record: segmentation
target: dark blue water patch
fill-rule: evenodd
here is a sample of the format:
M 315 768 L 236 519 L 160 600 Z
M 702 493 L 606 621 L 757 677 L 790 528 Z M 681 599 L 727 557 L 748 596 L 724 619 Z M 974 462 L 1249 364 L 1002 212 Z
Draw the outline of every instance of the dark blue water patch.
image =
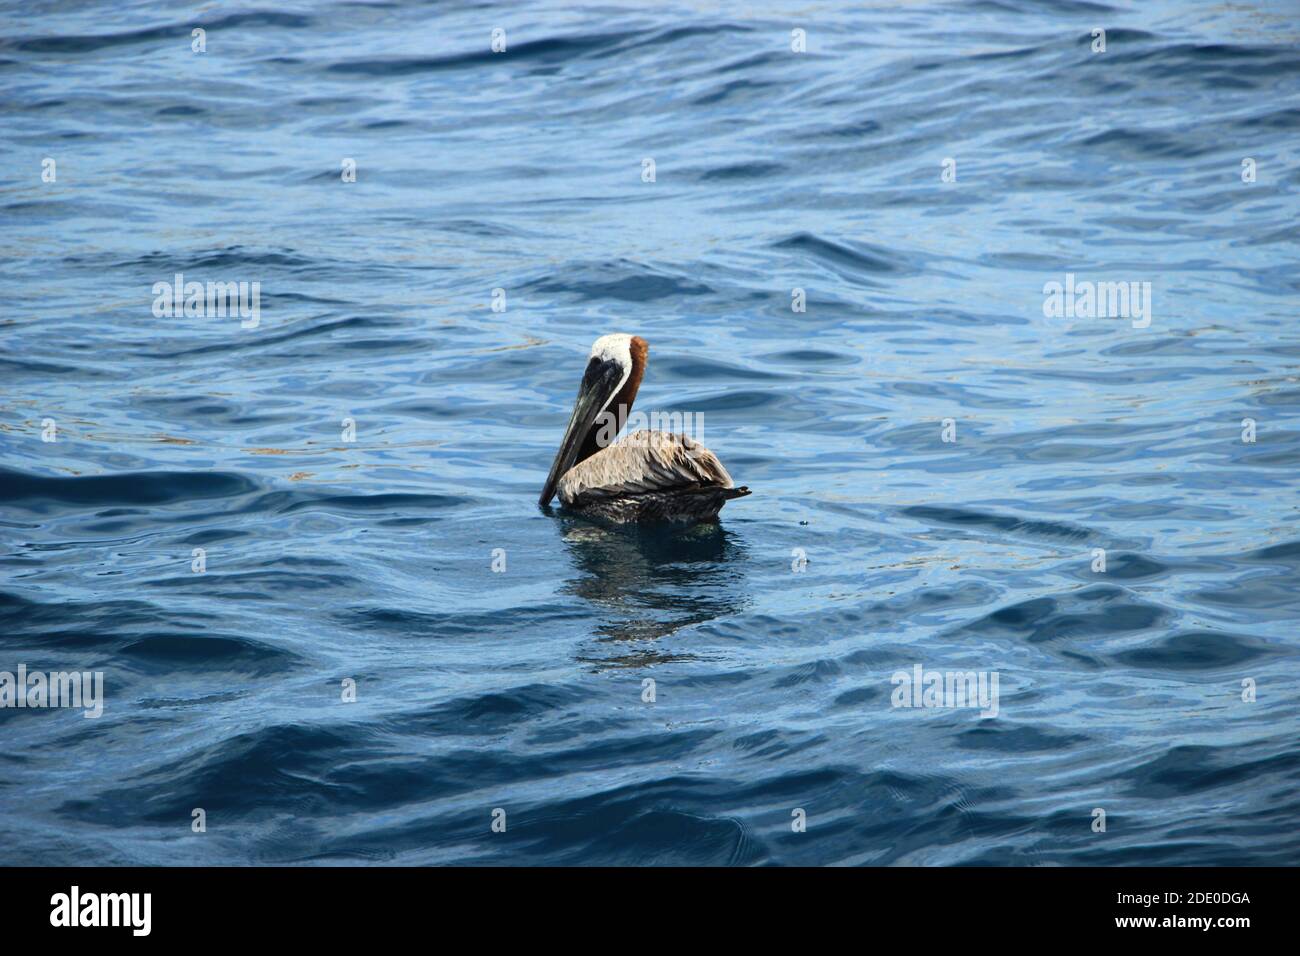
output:
M 1032 644 L 1076 642 L 1093 638 L 1135 633 L 1158 627 L 1172 617 L 1168 609 L 1141 599 L 1127 589 L 1113 585 L 1095 585 L 1081 590 L 1026 600 L 994 611 L 962 627 L 964 633 L 998 636 L 1026 641 Z
M 326 68 L 330 73 L 382 77 L 399 77 L 404 75 L 467 70 L 490 66 L 513 67 L 518 63 L 529 65 L 564 65 L 618 45 L 628 38 L 623 32 L 572 36 L 514 43 L 507 40 L 507 48 L 502 54 L 494 53 L 486 43 L 478 51 L 438 57 L 386 57 L 382 60 L 356 59 L 331 63 Z
M 801 665 L 776 678 L 772 685 L 776 688 L 793 688 L 810 682 L 823 683 L 833 679 L 841 674 L 842 670 L 836 662 L 831 660 L 822 660 Z
M 930 523 L 997 532 L 1002 534 L 1017 535 L 1074 542 L 1082 542 L 1096 537 L 1095 533 L 1085 528 L 1059 522 L 1030 519 L 958 507 L 925 505 L 902 508 L 900 514 Z
M 740 73 L 752 75 L 757 74 L 761 75 L 764 70 L 787 65 L 788 61 L 782 52 L 769 51 L 758 53 L 747 53 L 742 56 L 719 63 L 709 65 L 707 69 L 708 75 L 724 75 L 734 73 Z
M 339 513 L 359 513 L 382 512 L 406 515 L 435 512 L 445 509 L 466 507 L 472 504 L 475 499 L 465 496 L 443 495 L 425 495 L 404 493 L 391 494 L 343 495 L 309 497 L 296 501 L 281 508 L 280 513 L 288 514 L 306 510 Z
M 165 420 L 182 422 L 207 428 L 232 429 L 245 429 L 254 426 L 295 423 L 299 418 L 293 410 L 295 403 L 287 399 L 277 403 L 284 411 L 276 413 L 263 401 L 252 407 L 240 405 L 218 396 L 177 393 L 160 395 L 139 395 L 134 397 L 134 402 L 140 409 Z
M 172 615 L 155 603 L 136 599 L 90 602 L 32 600 L 10 592 L 0 592 L 0 622 L 6 626 L 11 639 L 21 636 L 32 636 L 59 648 L 91 648 L 112 640 L 115 634 L 121 632 L 129 633 L 132 628 L 148 626 L 169 618 L 192 625 L 203 626 L 219 618 L 209 612 L 188 612 Z
M 335 611 L 332 616 L 341 624 L 347 626 L 359 626 L 396 637 L 426 640 L 441 637 L 473 637 L 498 630 L 499 616 L 489 611 L 473 612 L 468 610 L 419 612 L 370 606 L 352 606 Z M 554 606 L 538 608 L 525 608 L 511 616 L 510 628 L 564 626 L 565 622 L 571 623 L 578 618 L 577 612 Z M 436 571 L 440 567 L 436 559 L 431 566 Z
M 1009 394 L 1003 389 L 981 389 L 943 382 L 898 381 L 879 386 L 887 397 L 893 396 L 895 401 L 904 401 L 908 399 L 922 399 L 941 405 L 945 404 L 949 407 L 984 409 L 1022 409 L 1030 407 L 1035 402 L 1025 393 L 1021 396 Z M 918 424 L 897 429 L 896 435 L 915 435 L 922 426 Z M 969 424 L 966 431 L 973 430 Z
M 351 725 L 335 729 L 279 726 L 233 736 L 178 761 L 161 763 L 141 771 L 132 786 L 96 794 L 93 799 L 72 798 L 55 809 L 58 814 L 68 819 L 103 825 L 118 823 L 169 823 L 188 820 L 193 807 L 203 807 L 208 813 L 234 820 L 251 813 L 260 816 L 276 808 L 287 809 L 297 801 L 297 813 L 308 815 L 322 810 L 336 800 L 357 799 L 344 784 L 326 780 L 333 757 L 361 754 L 368 733 Z
M 180 104 L 158 109 L 154 114 L 160 117 L 179 116 L 189 117 L 205 115 L 208 111 L 204 108 L 188 104 Z
M 1189 149 L 1186 136 L 1154 130 L 1114 128 L 1087 137 L 1076 143 L 1080 149 L 1096 151 L 1129 159 L 1137 159 L 1196 156 L 1219 149 L 1217 144 L 1206 143 Z
M 1272 407 L 1295 407 L 1300 408 L 1300 389 L 1293 389 L 1270 392 L 1258 396 L 1257 399 L 1261 405 Z
M 1199 603 L 1224 609 L 1232 609 L 1259 620 L 1293 620 L 1296 613 L 1295 584 L 1294 570 L 1279 574 L 1237 574 L 1231 584 L 1226 583 L 1196 590 L 1193 595 Z
M 1121 50 L 1118 58 L 1140 64 L 1153 75 L 1166 76 L 1174 72 L 1190 80 L 1207 79 L 1219 75 L 1214 68 L 1220 67 L 1239 77 L 1259 75 L 1277 76 L 1284 73 L 1300 71 L 1300 58 L 1288 47 L 1233 43 L 1164 43 L 1130 50 Z
M 402 322 L 392 318 L 371 316 L 353 316 L 342 318 L 317 316 L 297 323 L 283 332 L 275 333 L 265 331 L 257 336 L 229 337 L 213 344 L 165 352 L 154 352 L 158 357 L 175 359 L 236 352 L 261 352 L 286 343 L 294 343 L 319 337 L 328 338 L 336 333 L 351 329 L 377 329 L 402 327 Z M 330 351 L 326 346 L 314 354 L 322 356 L 337 355 L 337 349 Z M 417 340 L 403 338 L 398 346 L 414 346 Z M 381 343 L 387 347 L 394 347 L 391 339 Z M 236 319 L 230 318 L 231 325 L 238 323 Z M 421 347 L 427 347 L 430 343 L 422 342 Z
M 21 377 L 72 376 L 92 379 L 113 377 L 113 373 L 106 370 L 100 370 L 86 364 L 76 365 L 55 363 L 27 358 L 13 359 L 0 357 L 0 370 L 4 370 L 7 379 L 14 381 Z
M 785 363 L 802 366 L 839 365 L 847 365 L 856 364 L 859 360 L 856 356 L 846 353 L 839 353 L 815 349 L 797 349 L 766 355 L 761 357 L 766 363 Z
M 0 37 L 0 50 L 12 50 L 24 52 L 75 55 L 127 45 L 157 45 L 163 40 L 180 42 L 185 46 L 189 46 L 191 23 L 172 26 L 159 26 L 108 34 L 11 37 Z M 314 22 L 306 15 L 267 11 L 254 11 L 228 15 L 204 22 L 205 29 L 214 32 L 222 30 L 240 28 L 307 28 Z
M 652 352 L 649 361 L 653 363 L 655 381 L 680 381 L 684 382 L 775 381 L 786 379 L 787 375 L 769 369 L 740 366 L 720 359 L 701 356 L 678 355 L 668 354 L 661 358 Z
M 164 633 L 143 635 L 120 648 L 123 665 L 143 674 L 172 675 L 189 671 L 206 675 L 221 673 L 236 674 L 247 677 L 259 677 L 282 672 L 294 666 L 297 661 L 297 655 L 259 641 L 231 635 L 221 635 L 208 632 L 199 634 Z
M 643 47 L 669 46 L 698 38 L 709 41 L 702 48 L 712 53 L 718 47 L 717 36 L 734 34 L 742 36 L 753 32 L 755 28 L 740 22 L 718 22 L 703 24 L 693 24 L 639 32 L 631 35 L 620 47 L 620 52 L 629 52 Z
M 445 828 L 426 818 L 418 818 L 388 833 L 370 832 L 347 840 L 346 851 L 366 857 L 413 844 L 471 852 L 470 863 L 501 862 L 542 853 L 569 864 L 598 860 L 611 864 L 673 865 L 695 857 L 683 847 L 688 844 L 720 865 L 760 863 L 766 858 L 761 846 L 739 820 L 704 811 L 677 808 L 685 803 L 709 798 L 708 785 L 678 775 L 653 784 L 620 787 L 601 794 L 560 798 L 551 807 L 518 806 L 507 816 L 508 826 L 495 842 L 482 843 L 480 836 L 490 818 L 475 810 L 458 813 Z
M 350 585 L 352 579 L 345 574 L 277 570 L 265 568 L 244 572 L 207 570 L 200 576 L 191 572 L 159 578 L 155 576 L 141 580 L 142 587 L 220 595 L 228 598 L 261 601 L 274 600 L 276 591 L 281 590 L 309 593 L 315 591 L 326 591 L 335 596 Z
M 1218 631 L 1188 631 L 1177 632 L 1152 643 L 1122 651 L 1113 655 L 1113 659 L 1128 666 L 1160 671 L 1215 670 L 1236 667 L 1273 653 L 1272 649 L 1264 642 L 1249 636 Z
M 788 409 L 798 403 L 797 397 L 768 391 L 740 391 L 732 390 L 691 397 L 688 402 L 690 408 L 698 413 L 711 412 L 730 412 L 760 409 L 776 406 L 783 406 Z
M 771 730 L 765 730 L 737 738 L 732 746 L 750 758 L 770 758 L 790 755 L 800 748 L 817 742 L 807 733 Z
M 819 140 L 859 139 L 872 136 L 883 131 L 882 125 L 874 119 L 863 119 L 858 121 L 832 127 L 828 129 L 819 124 L 808 131 L 808 137 L 813 140 Z
M 0 495 L 8 505 L 39 513 L 48 513 L 60 505 L 161 505 L 240 496 L 259 489 L 258 483 L 246 476 L 232 473 L 192 471 L 180 472 L 141 472 L 133 474 L 64 476 L 42 476 L 15 470 L 0 468 Z
M 1095 560 L 1091 552 L 1083 552 L 1072 573 L 1075 577 L 1085 580 L 1095 581 L 1099 575 L 1104 574 L 1105 578 L 1123 581 L 1147 581 L 1167 576 L 1179 566 L 1179 562 L 1172 562 L 1129 552 L 1117 551 L 1107 551 L 1104 557 L 1105 562 L 1104 571 L 1093 571 Z
M 868 686 L 850 689 L 838 695 L 833 701 L 835 708 L 845 708 L 856 709 L 871 705 L 875 705 L 888 696 L 885 688 Z
M 527 727 L 556 711 L 575 713 L 591 701 L 591 695 L 579 688 L 531 685 L 512 689 L 507 693 L 480 695 L 450 700 L 428 711 L 406 714 L 390 719 L 389 724 L 394 730 L 404 733 L 443 735 L 451 737 L 500 734 L 516 727 Z
M 261 251 L 238 245 L 231 245 L 220 249 L 198 250 L 179 254 L 175 251 L 156 250 L 124 260 L 116 260 L 108 253 L 67 255 L 64 260 L 68 265 L 96 268 L 108 267 L 127 270 L 146 270 L 170 281 L 173 273 L 203 269 L 222 269 L 241 270 L 265 267 L 305 268 L 315 265 L 312 259 L 294 253 L 287 249 L 276 251 Z
M 632 302 L 646 302 L 681 296 L 699 296 L 711 294 L 713 290 L 704 284 L 625 260 L 616 261 L 568 264 L 560 276 L 548 275 L 526 282 L 522 288 L 531 293 L 553 296 L 571 295 L 583 300 L 600 300 L 611 299 Z
M 711 91 L 693 98 L 691 104 L 697 106 L 710 106 L 724 102 L 756 100 L 767 95 L 764 91 L 778 84 L 743 80 L 734 80 L 723 84 Z M 698 178 L 703 182 L 758 178 L 778 175 L 786 169 L 780 164 L 766 163 L 748 163 L 727 166 L 707 171 Z
M 1278 775 L 1293 777 L 1300 766 L 1300 750 L 1293 749 L 1284 753 L 1260 753 L 1264 749 L 1257 744 L 1238 747 L 1195 745 L 1177 745 L 1143 763 L 1114 775 L 1114 781 L 1126 784 L 1129 793 L 1151 799 L 1169 798 L 1176 795 L 1217 790 L 1248 779 L 1263 780 Z
M 772 244 L 772 248 L 795 253 L 833 269 L 852 274 L 864 273 L 874 275 L 906 272 L 905 260 L 894 252 L 857 241 L 851 245 L 832 241 L 807 232 L 801 232 Z
M 78 213 L 78 207 L 73 203 L 56 200 L 33 200 L 8 203 L 1 207 L 8 215 L 21 216 L 32 221 L 45 221 L 68 217 Z
M 860 846 L 871 863 L 882 864 L 904 862 L 927 843 L 926 837 L 907 825 L 908 807 L 922 804 L 931 807 L 932 824 L 941 831 L 943 845 L 952 847 L 982 836 L 996 842 L 998 837 L 1006 838 L 1024 827 L 1028 818 L 1016 813 L 1001 816 L 974 809 L 984 802 L 995 803 L 1008 797 L 1008 790 L 991 788 L 961 789 L 949 778 L 938 776 L 928 778 L 886 771 L 856 777 L 857 792 L 834 784 L 819 789 L 812 780 L 802 780 L 804 792 L 810 795 L 809 819 L 823 836 L 841 847 Z M 781 850 L 781 855 L 804 861 L 811 858 L 810 849 L 790 828 L 788 810 L 781 821 L 777 811 L 767 821 L 772 843 Z M 829 768 L 847 784 L 855 776 L 845 772 L 848 768 Z M 865 797 L 865 805 L 873 808 L 871 813 L 854 812 L 859 797 Z
M 699 180 L 703 182 L 760 179 L 777 176 L 786 171 L 783 166 L 775 163 L 749 162 L 708 169 L 699 175 Z
M 1242 556 L 1243 560 L 1286 567 L 1296 570 L 1300 570 L 1300 540 L 1285 542 L 1251 551 Z
M 442 230 L 454 233 L 490 238 L 520 238 L 535 235 L 531 230 L 526 230 L 500 222 L 470 219 L 444 221 L 438 225 Z
M 1089 738 L 1085 735 L 1032 726 L 999 726 L 990 721 L 986 721 L 979 726 L 963 732 L 957 737 L 957 746 L 976 751 L 992 751 L 1013 754 L 1023 754 L 1039 752 L 1067 752 L 1087 742 Z
M 697 815 L 674 809 L 671 805 L 645 809 L 632 796 L 621 800 L 601 797 L 561 804 L 536 822 L 526 817 L 515 830 L 514 841 L 535 853 L 554 858 L 562 864 L 680 866 L 685 864 L 721 866 L 752 865 L 765 860 L 760 848 L 746 838 L 745 830 L 737 821 Z
M 1269 129 L 1288 130 L 1294 130 L 1300 128 L 1300 108 L 1290 107 L 1285 107 L 1268 113 L 1243 116 L 1232 121 L 1234 126 L 1243 130 Z
M 877 635 L 912 625 L 925 626 L 943 623 L 949 615 L 960 613 L 963 609 L 984 607 L 996 597 L 996 589 L 970 580 L 951 586 L 932 586 L 879 600 L 869 601 L 850 607 L 820 610 L 814 618 L 816 632 L 835 634 L 867 633 Z M 876 639 L 870 646 L 852 651 L 839 662 L 844 667 L 893 671 L 905 658 L 905 651 Z M 775 618 L 764 623 L 765 632 L 780 633 L 781 621 Z M 797 624 L 792 627 L 793 636 L 807 639 L 805 626 Z M 822 560 L 815 552 L 809 560 Z

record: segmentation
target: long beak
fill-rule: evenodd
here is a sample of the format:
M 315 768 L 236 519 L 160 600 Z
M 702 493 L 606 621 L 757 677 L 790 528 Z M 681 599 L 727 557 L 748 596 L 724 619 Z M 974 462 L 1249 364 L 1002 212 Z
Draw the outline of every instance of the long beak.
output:
M 614 362 L 600 362 L 593 359 L 588 367 L 579 390 L 572 414 L 539 500 L 539 507 L 546 507 L 554 496 L 559 480 L 574 465 L 588 435 L 597 423 L 601 413 L 614 395 L 623 377 L 623 370 Z

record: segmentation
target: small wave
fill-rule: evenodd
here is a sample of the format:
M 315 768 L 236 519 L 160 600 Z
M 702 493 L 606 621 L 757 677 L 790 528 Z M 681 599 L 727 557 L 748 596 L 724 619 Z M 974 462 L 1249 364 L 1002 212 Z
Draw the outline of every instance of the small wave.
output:
M 902 509 L 900 513 L 921 520 L 960 527 L 970 527 L 985 528 L 1007 534 L 1017 534 L 1076 542 L 1083 541 L 1095 536 L 1093 532 L 1075 525 L 1038 519 L 1028 519 L 948 506 L 910 506 Z
M 123 656 L 125 665 L 142 673 L 171 675 L 183 672 L 213 673 L 226 672 L 258 677 L 286 671 L 298 661 L 297 655 L 251 638 L 207 633 L 201 634 L 158 633 L 142 635 L 126 644 L 117 652 Z
M 801 232 L 772 244 L 771 248 L 797 253 L 838 271 L 846 270 L 850 273 L 865 273 L 875 275 L 891 275 L 912 271 L 904 259 L 893 251 L 863 243 L 855 243 L 851 246 L 830 241 L 806 232 Z
M 111 505 L 155 505 L 215 498 L 235 497 L 257 491 L 259 486 L 253 479 L 236 473 L 192 471 L 129 472 L 109 475 L 65 477 L 59 476 L 39 476 L 20 471 L 0 468 L 0 495 L 9 505 L 40 512 L 47 511 L 52 504 L 92 505 L 101 507 Z
M 1004 636 L 1036 644 L 1134 633 L 1158 626 L 1170 618 L 1171 612 L 1162 607 L 1142 600 L 1123 588 L 1111 585 L 1099 585 L 1076 591 L 1022 601 L 987 614 L 960 628 L 967 633 Z M 1096 660 L 1079 657 L 1081 662 L 1087 661 L 1095 666 Z
M 624 42 L 629 34 L 614 33 L 550 38 L 509 44 L 505 54 L 494 53 L 485 43 L 481 50 L 439 57 L 386 57 L 382 59 L 363 58 L 333 62 L 326 67 L 327 71 L 346 75 L 395 76 L 478 68 L 487 65 L 512 66 L 518 63 L 567 64 Z
M 780 163 L 757 162 L 749 162 L 713 168 L 705 171 L 699 178 L 701 182 L 755 179 L 761 179 L 781 175 L 786 171 L 786 167 Z
M 599 300 L 610 299 L 633 302 L 643 302 L 681 296 L 698 296 L 712 294 L 714 290 L 708 286 L 668 272 L 625 260 L 604 262 L 566 264 L 562 270 L 525 283 L 524 289 L 544 293 L 573 295 L 585 300 Z
M 1065 752 L 1088 742 L 1089 738 L 1080 734 L 1061 731 L 1048 726 L 1026 726 L 1004 727 L 987 723 L 960 733 L 957 738 L 957 745 L 966 749 L 1014 754 L 1023 754 L 1039 752 Z
M 1248 636 L 1223 632 L 1202 630 L 1176 633 L 1147 644 L 1115 653 L 1112 657 L 1116 662 L 1138 668 L 1161 670 L 1213 670 L 1237 666 L 1270 654 L 1272 650 L 1266 642 Z
M 388 513 L 405 517 L 420 517 L 446 509 L 463 507 L 474 503 L 475 499 L 465 496 L 430 494 L 389 493 L 368 495 L 339 495 L 304 498 L 282 507 L 280 513 L 293 513 L 303 511 L 324 511 L 334 513 L 368 514 L 374 512 Z
M 93 52 L 118 46 L 141 44 L 158 44 L 164 41 L 182 40 L 189 44 L 192 24 L 188 23 L 153 27 L 108 34 L 92 34 L 57 36 L 35 36 L 12 38 L 0 38 L 0 50 L 6 49 L 34 53 L 76 54 Z M 251 11 L 204 21 L 203 27 L 210 32 L 247 27 L 307 28 L 315 22 L 306 15 L 267 11 Z

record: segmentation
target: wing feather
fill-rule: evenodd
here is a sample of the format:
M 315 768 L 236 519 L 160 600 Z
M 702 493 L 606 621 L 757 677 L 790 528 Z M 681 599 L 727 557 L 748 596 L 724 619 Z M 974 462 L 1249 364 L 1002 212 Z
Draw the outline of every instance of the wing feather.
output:
M 567 506 L 589 500 L 689 488 L 708 487 L 733 488 L 733 481 L 716 456 L 703 445 L 684 435 L 642 429 L 605 448 L 571 468 L 560 480 L 558 487 L 561 502 Z

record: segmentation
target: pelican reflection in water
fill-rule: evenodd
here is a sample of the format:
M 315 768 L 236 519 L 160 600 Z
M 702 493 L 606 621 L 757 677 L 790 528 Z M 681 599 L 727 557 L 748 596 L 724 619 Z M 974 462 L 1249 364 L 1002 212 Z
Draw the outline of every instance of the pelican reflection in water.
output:
M 751 603 L 745 584 L 746 550 L 739 536 L 714 523 L 683 529 L 675 527 L 610 528 L 580 520 L 564 519 L 561 525 L 565 541 L 578 573 L 563 589 L 590 602 L 603 612 L 604 620 L 596 629 L 601 640 L 619 642 L 651 642 L 687 628 L 738 615 Z M 614 658 L 602 658 L 600 663 L 635 666 L 683 657 L 641 647 Z

